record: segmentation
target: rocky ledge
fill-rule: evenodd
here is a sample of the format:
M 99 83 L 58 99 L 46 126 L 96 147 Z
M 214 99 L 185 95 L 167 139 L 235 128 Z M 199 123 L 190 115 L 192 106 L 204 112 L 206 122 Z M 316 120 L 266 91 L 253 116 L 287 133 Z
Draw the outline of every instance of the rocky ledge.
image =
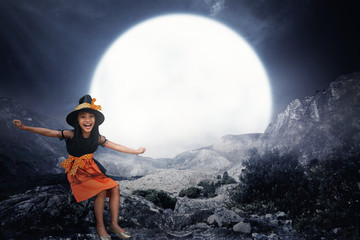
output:
M 286 218 L 285 213 L 279 212 L 275 214 L 257 215 L 250 215 L 236 208 L 226 209 L 226 196 L 221 194 L 213 199 L 200 199 L 178 198 L 175 210 L 160 208 L 143 198 L 126 193 L 121 193 L 120 225 L 125 228 L 133 234 L 133 239 L 204 239 L 208 240 L 233 239 L 289 239 L 293 240 L 301 239 L 291 226 L 292 222 Z M 97 239 L 95 217 L 93 211 L 93 200 L 76 203 L 67 184 L 47 186 L 37 187 L 24 193 L 12 197 L 0 203 L 0 218 L 2 219 L 0 229 L 0 239 Z M 106 203 L 104 217 L 106 222 L 110 221 L 109 209 Z M 226 192 L 224 189 L 218 193 Z

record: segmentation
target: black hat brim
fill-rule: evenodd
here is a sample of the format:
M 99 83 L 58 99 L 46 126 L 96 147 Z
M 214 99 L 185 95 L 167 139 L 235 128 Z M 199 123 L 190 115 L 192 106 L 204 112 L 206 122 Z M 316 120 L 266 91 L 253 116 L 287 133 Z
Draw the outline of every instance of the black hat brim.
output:
M 68 114 L 66 118 L 66 122 L 70 125 L 74 127 L 75 127 L 78 120 L 77 119 L 79 112 L 89 112 L 95 115 L 95 124 L 97 125 L 101 125 L 104 121 L 105 118 L 103 114 L 100 112 L 91 108 L 81 108 L 83 109 L 76 110 Z

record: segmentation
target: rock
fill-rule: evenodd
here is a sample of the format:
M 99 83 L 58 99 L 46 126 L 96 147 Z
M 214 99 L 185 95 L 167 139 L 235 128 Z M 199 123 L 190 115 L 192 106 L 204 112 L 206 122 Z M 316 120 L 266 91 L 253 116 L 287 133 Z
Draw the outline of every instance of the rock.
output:
M 290 225 L 291 227 L 292 223 L 292 220 L 280 220 L 280 223 L 283 225 Z
M 209 199 L 190 199 L 186 197 L 181 198 L 179 197 L 177 198 L 177 202 L 174 211 L 176 213 L 186 214 L 187 213 L 191 213 L 198 210 L 208 210 L 212 212 L 217 208 L 221 207 L 225 207 L 225 202 L 223 196 L 217 196 L 217 197 Z
M 206 221 L 210 224 L 216 223 L 219 227 L 225 226 L 226 227 L 232 226 L 236 223 L 245 220 L 233 211 L 225 208 L 218 208 L 213 215 L 209 216 L 208 220 Z
M 262 134 L 256 133 L 252 133 L 250 134 L 232 135 L 228 135 L 224 136 L 212 145 L 209 148 L 219 153 L 224 156 L 232 162 L 236 162 L 241 158 L 245 157 L 248 153 L 248 149 L 261 146 L 259 140 Z
M 281 240 L 281 238 L 278 238 L 280 237 L 276 234 L 273 233 L 271 234 L 268 236 L 267 236 L 269 240 Z
M 210 226 L 205 223 L 201 222 L 202 223 L 198 223 L 192 226 L 191 225 L 191 229 L 195 229 L 206 230 L 210 228 Z
M 129 181 L 129 180 L 120 181 L 120 188 L 127 193 L 131 194 L 132 191 L 140 189 L 141 190 L 151 189 L 162 190 L 167 192 L 173 197 L 177 196 L 181 190 L 192 186 L 196 186 L 200 181 L 204 180 L 208 180 L 215 181 L 215 176 L 202 171 L 188 170 L 166 169 L 159 169 L 154 172 L 138 179 Z
M 330 154 L 335 147 L 340 146 L 345 142 L 351 142 L 358 144 L 358 139 L 360 132 L 360 97 L 360 72 L 342 76 L 330 84 L 329 88 L 323 92 L 319 92 L 312 96 L 294 100 L 287 107 L 284 112 L 280 113 L 277 117 L 266 129 L 261 139 L 263 145 L 262 149 L 269 149 L 276 148 L 282 153 L 294 153 L 299 155 L 301 163 L 306 163 L 311 159 L 316 158 L 320 159 L 324 156 Z
M 264 234 L 256 233 L 252 233 L 252 236 L 254 240 L 268 240 L 267 236 Z
M 236 224 L 233 227 L 233 231 L 238 232 L 239 232 L 247 234 L 251 232 L 251 227 L 250 223 L 240 222 Z
M 168 160 L 169 167 L 179 169 L 181 170 L 190 169 L 215 173 L 231 164 L 229 160 L 220 154 L 213 150 L 205 147 L 200 149 L 185 152 L 178 154 L 174 159 Z
M 56 185 L 55 186 L 39 187 L 1 202 L 0 213 L 0 218 L 2 219 L 1 230 L 1 234 L 7 239 L 15 239 L 19 237 L 34 239 L 38 239 L 45 236 L 56 235 L 69 230 L 76 228 L 81 231 L 88 232 L 90 223 L 94 221 L 94 216 L 88 212 L 92 207 L 91 201 L 85 201 L 77 204 L 71 193 L 70 188 L 66 186 Z
M 269 222 L 271 225 L 278 225 L 279 223 L 280 222 L 276 219 L 270 219 Z
M 7 200 L 1 202 L 0 209 L 0 216 L 2 223 L 0 227 L 1 237 L 8 239 L 28 238 L 31 239 L 40 239 L 46 236 L 69 238 L 73 238 L 78 232 L 89 233 L 94 233 L 96 224 L 93 209 L 93 201 L 89 200 L 77 203 L 74 198 L 68 185 L 52 185 L 54 186 L 37 187 L 22 194 L 14 196 Z M 168 229 L 168 213 L 142 198 L 125 194 L 121 194 L 121 203 L 119 224 L 127 228 Z M 104 218 L 107 223 L 110 219 L 108 203 L 105 204 Z
M 281 212 L 277 212 L 275 215 L 277 219 L 280 219 L 286 216 L 285 212 L 283 212 L 279 211 Z
M 68 185 L 53 185 L 38 187 L 0 202 L 0 217 L 2 221 L 0 227 L 0 239 L 41 239 L 46 240 L 83 239 L 96 239 L 96 224 L 93 209 L 93 199 L 77 203 L 75 200 Z M 121 193 L 121 199 L 119 224 L 131 232 L 134 238 L 139 240 L 156 239 L 172 239 L 176 238 L 206 240 L 226 240 L 247 239 L 246 234 L 254 229 L 248 222 L 252 219 L 257 218 L 268 223 L 276 218 L 265 218 L 265 216 L 240 217 L 235 209 L 230 210 L 223 207 L 215 208 L 211 210 L 204 208 L 202 204 L 193 206 L 191 211 L 186 213 L 173 211 L 169 209 L 162 209 L 143 198 L 125 193 Z M 281 226 L 274 226 L 270 229 L 282 239 L 295 240 L 301 239 L 291 230 L 291 226 L 285 226 L 290 229 L 286 233 Z M 110 218 L 108 199 L 105 204 L 104 217 L 105 223 L 109 224 Z M 215 216 L 220 226 L 213 227 L 206 224 L 210 216 Z M 258 231 L 262 229 L 257 227 L 256 231 L 261 234 L 269 231 Z M 195 206 L 201 207 L 198 210 Z
M 246 212 L 240 209 L 236 208 L 232 208 L 233 211 L 241 217 L 245 217 L 246 213 Z
M 263 232 L 268 232 L 278 228 L 279 227 L 278 224 L 277 220 L 272 218 L 269 218 L 269 215 L 265 216 L 252 215 L 249 219 L 249 221 L 254 231 L 262 233 Z
M 208 223 L 211 224 L 215 224 L 220 227 L 222 226 L 222 219 L 218 216 L 214 214 L 210 216 L 209 216 L 207 220 Z
M 178 231 L 187 229 L 188 228 L 192 226 L 192 224 L 194 224 L 192 217 L 192 215 L 188 214 L 184 214 L 180 215 L 176 215 L 172 216 L 171 221 L 171 228 Z

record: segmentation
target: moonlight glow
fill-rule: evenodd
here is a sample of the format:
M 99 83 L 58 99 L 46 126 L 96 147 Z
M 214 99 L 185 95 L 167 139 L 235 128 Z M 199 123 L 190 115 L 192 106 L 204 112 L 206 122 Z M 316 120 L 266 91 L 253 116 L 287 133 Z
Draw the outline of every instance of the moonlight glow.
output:
M 268 80 L 261 63 L 254 52 L 242 38 L 229 28 L 215 21 L 200 16 L 176 14 L 154 18 L 136 25 L 119 37 L 105 53 L 96 70 L 91 87 L 91 96 L 97 98 L 96 104 L 101 104 L 106 119 L 100 130 L 108 139 L 132 148 L 143 146 L 147 148 L 145 156 L 156 157 L 172 157 L 181 152 L 211 145 L 224 135 L 263 132 L 269 122 L 271 111 L 271 100 Z

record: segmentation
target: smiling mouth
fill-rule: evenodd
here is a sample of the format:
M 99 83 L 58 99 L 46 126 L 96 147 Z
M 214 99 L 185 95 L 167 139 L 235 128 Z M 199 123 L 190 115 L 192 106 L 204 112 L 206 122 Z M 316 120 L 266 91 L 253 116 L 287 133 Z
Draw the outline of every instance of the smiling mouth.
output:
M 84 126 L 86 130 L 90 130 L 92 126 L 92 124 L 84 124 Z

